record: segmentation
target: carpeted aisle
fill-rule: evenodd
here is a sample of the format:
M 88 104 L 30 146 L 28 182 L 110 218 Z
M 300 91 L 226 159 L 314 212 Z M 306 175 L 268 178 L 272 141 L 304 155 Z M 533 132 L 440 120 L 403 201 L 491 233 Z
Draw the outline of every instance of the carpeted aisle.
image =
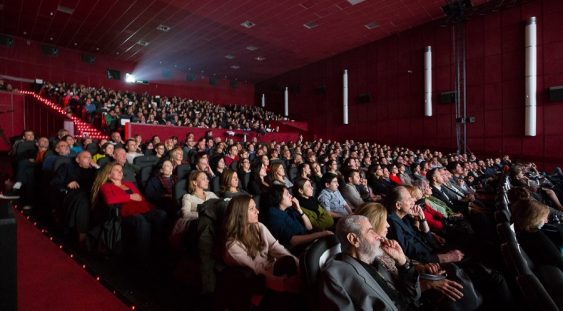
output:
M 85 271 L 77 263 L 61 250 L 21 214 L 15 210 L 17 220 L 18 292 L 18 311 L 34 311 L 38 310 L 47 311 L 86 310 L 99 311 L 125 311 L 129 309 L 126 305 L 104 287 L 92 276 Z

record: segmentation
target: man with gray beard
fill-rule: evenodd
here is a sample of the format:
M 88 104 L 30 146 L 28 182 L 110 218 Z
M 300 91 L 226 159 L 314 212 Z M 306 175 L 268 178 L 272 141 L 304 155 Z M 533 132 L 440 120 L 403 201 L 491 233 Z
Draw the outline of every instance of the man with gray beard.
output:
M 418 280 L 418 274 L 396 241 L 390 241 L 378 235 L 366 217 L 358 215 L 350 215 L 341 219 L 336 226 L 336 234 L 341 243 L 342 253 L 326 264 L 321 276 L 320 310 L 415 310 L 418 306 L 417 302 L 420 295 L 420 288 Z M 399 271 L 399 275 L 397 280 L 392 277 L 389 271 L 374 259 L 385 253 L 395 260 Z

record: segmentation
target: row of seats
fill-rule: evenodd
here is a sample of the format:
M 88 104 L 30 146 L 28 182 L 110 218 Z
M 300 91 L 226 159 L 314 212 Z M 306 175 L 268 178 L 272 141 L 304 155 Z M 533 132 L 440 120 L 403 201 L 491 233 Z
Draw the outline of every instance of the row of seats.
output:
M 495 218 L 497 222 L 497 231 L 501 245 L 501 250 L 508 273 L 512 276 L 521 295 L 524 301 L 530 309 L 547 310 L 563 310 L 563 274 L 559 268 L 549 265 L 535 265 L 518 243 L 514 228 L 511 222 L 511 212 L 509 206 L 508 191 L 511 187 L 509 176 L 505 176 L 500 188 L 497 200 L 497 210 L 495 213 Z

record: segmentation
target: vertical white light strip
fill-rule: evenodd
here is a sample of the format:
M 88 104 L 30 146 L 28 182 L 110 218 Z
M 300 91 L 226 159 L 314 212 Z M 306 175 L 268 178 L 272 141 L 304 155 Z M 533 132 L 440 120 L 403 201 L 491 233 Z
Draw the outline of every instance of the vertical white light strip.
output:
M 288 117 L 288 87 L 285 87 L 284 96 L 284 116 L 287 117 Z
M 347 125 L 349 121 L 348 118 L 348 70 L 344 70 L 343 77 L 343 124 Z
M 424 87 L 425 91 L 424 104 L 424 115 L 428 117 L 432 117 L 432 55 L 431 46 L 427 46 L 426 48 L 424 60 L 425 79 L 424 82 L 425 86 Z
M 530 17 L 525 28 L 525 136 L 536 136 L 536 106 L 537 72 L 537 38 L 536 17 Z
M 264 108 L 265 106 L 265 95 L 266 94 L 262 93 L 261 98 L 261 107 Z

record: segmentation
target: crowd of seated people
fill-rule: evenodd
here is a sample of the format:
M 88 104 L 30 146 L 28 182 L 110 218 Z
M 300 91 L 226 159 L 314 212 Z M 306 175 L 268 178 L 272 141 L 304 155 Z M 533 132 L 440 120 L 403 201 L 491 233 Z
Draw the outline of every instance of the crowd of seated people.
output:
M 152 96 L 146 93 L 140 94 L 132 92 L 90 87 L 82 85 L 62 83 L 45 83 L 40 92 L 41 95 L 62 105 L 65 109 L 91 123 L 98 121 L 108 133 L 119 129 L 122 118 L 135 123 L 192 127 L 252 131 L 265 133 L 277 130 L 269 125 L 271 120 L 283 120 L 282 116 L 255 106 L 229 105 L 222 106 L 203 100 L 194 100 L 185 98 Z
M 253 275 L 264 277 L 265 290 L 297 295 L 299 291 L 297 266 L 305 248 L 317 239 L 337 235 L 342 246 L 342 254 L 332 260 L 322 274 L 319 303 L 331 310 L 380 307 L 389 310 L 437 307 L 448 310 L 469 309 L 480 306 L 511 305 L 511 293 L 494 257 L 495 224 L 493 219 L 494 197 L 500 174 L 510 171 L 514 182 L 531 194 L 527 202 L 514 206 L 515 225 L 522 243 L 535 255 L 541 251 L 531 240 L 547 218 L 549 210 L 544 203 L 560 211 L 561 171 L 555 171 L 552 175 L 540 174 L 534 166 L 513 164 L 509 157 L 482 160 L 471 154 L 452 154 L 349 141 L 340 142 L 327 140 L 260 143 L 253 141 L 243 143 L 211 137 L 196 138 L 189 132 L 183 142 L 172 136 L 162 141 L 157 136 L 144 141 L 139 135 L 124 141 L 116 131 L 109 140 L 76 139 L 63 130 L 54 137 L 35 139 L 33 131 L 25 131 L 13 148 L 16 188 L 26 203 L 64 229 L 65 234 L 81 248 L 96 252 L 89 245 L 102 243 L 90 232 L 108 221 L 108 210 L 118 211 L 122 221 L 124 255 L 145 268 L 164 246 L 199 257 L 202 273 L 201 286 L 210 291 L 224 289 L 224 283 L 216 284 L 212 274 L 232 268 L 249 268 Z M 560 249 L 542 237 L 553 259 L 549 262 L 561 265 Z M 31 189 L 43 189 L 51 204 L 34 200 Z M 217 280 L 230 280 L 223 274 L 217 274 Z M 250 297 L 252 293 L 246 292 L 239 297 Z M 209 271 L 202 266 L 213 264 Z

